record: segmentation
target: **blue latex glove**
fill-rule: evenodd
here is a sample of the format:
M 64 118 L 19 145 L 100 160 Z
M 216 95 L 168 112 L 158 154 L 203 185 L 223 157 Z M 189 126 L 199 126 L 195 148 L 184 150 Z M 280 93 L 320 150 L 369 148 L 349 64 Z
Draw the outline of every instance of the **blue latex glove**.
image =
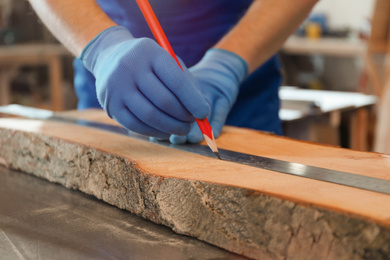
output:
M 209 49 L 206 53 L 202 60 L 194 66 L 189 69 L 196 81 L 195 83 L 209 103 L 210 104 L 211 112 L 208 119 L 214 132 L 214 137 L 217 138 L 222 130 L 222 128 L 226 121 L 228 115 L 238 95 L 240 84 L 247 75 L 248 73 L 248 66 L 246 61 L 234 53 L 220 49 Z M 197 143 L 203 141 L 203 136 L 197 124 L 194 123 L 189 134 L 185 136 L 173 135 L 170 137 L 170 141 L 175 144 L 185 143 L 186 142 Z
M 195 118 L 205 118 L 209 113 L 209 105 L 197 88 L 193 84 L 194 78 L 182 62 L 183 72 L 171 56 L 153 40 L 146 38 L 134 38 L 126 28 L 119 26 L 114 26 L 105 30 L 93 39 L 84 49 L 80 57 L 85 67 L 92 72 L 96 79 L 96 90 L 99 103 L 109 116 L 128 129 L 141 134 L 162 138 L 167 138 L 172 134 L 187 135 Z

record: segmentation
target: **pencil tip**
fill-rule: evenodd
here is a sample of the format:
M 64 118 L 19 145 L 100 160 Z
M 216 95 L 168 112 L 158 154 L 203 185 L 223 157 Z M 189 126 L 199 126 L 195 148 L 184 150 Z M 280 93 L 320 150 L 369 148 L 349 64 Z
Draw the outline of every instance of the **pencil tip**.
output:
M 206 135 L 204 135 L 205 140 L 208 145 L 215 155 L 221 160 L 223 159 L 220 156 L 216 143 L 214 139 L 214 137 L 212 134 L 212 139 L 210 138 Z
M 217 157 L 218 159 L 222 160 L 222 157 L 221 159 L 220 155 L 218 151 L 214 151 L 214 153 Z

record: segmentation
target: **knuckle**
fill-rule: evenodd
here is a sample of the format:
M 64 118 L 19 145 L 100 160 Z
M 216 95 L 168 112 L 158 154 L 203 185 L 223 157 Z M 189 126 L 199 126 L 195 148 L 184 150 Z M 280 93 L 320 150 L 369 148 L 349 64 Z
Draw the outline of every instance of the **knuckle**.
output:
M 140 48 L 144 48 L 153 47 L 155 44 L 156 43 L 152 40 L 148 38 L 142 37 L 144 38 L 139 38 L 136 42 L 135 46 Z
M 172 73 L 176 73 L 176 67 L 177 65 L 172 62 L 172 58 L 168 53 L 164 51 L 159 51 L 161 52 L 156 53 L 154 64 L 154 67 L 162 72 L 172 74 Z

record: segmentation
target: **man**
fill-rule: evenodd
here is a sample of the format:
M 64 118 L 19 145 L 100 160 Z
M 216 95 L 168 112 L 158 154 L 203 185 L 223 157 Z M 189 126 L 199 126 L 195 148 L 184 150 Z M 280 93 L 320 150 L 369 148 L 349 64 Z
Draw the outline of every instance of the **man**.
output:
M 277 57 L 273 56 L 287 38 L 304 19 L 317 0 L 290 1 L 286 0 L 181 0 L 149 1 L 175 52 L 182 60 L 183 73 L 171 56 L 156 43 L 137 5 L 135 0 L 29 0 L 33 7 L 50 30 L 77 58 L 74 63 L 75 71 L 75 86 L 79 101 L 79 108 L 102 107 L 108 115 L 130 130 L 143 134 L 160 138 L 169 138 L 172 143 L 199 142 L 203 139 L 200 131 L 194 122 L 194 118 L 202 119 L 208 117 L 217 138 L 224 124 L 253 128 L 281 134 L 281 125 L 278 115 L 279 106 L 278 89 L 281 82 L 280 67 Z

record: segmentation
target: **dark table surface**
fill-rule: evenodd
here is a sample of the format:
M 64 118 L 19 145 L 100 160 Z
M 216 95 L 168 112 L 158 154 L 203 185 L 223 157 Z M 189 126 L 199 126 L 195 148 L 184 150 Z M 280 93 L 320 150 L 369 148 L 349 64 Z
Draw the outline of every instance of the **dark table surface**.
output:
M 247 259 L 221 249 L 193 238 L 177 234 L 168 228 L 148 221 L 77 191 L 69 190 L 59 185 L 20 172 L 9 170 L 0 165 L 0 259 L 158 259 L 162 260 L 201 259 L 219 260 L 226 259 Z

